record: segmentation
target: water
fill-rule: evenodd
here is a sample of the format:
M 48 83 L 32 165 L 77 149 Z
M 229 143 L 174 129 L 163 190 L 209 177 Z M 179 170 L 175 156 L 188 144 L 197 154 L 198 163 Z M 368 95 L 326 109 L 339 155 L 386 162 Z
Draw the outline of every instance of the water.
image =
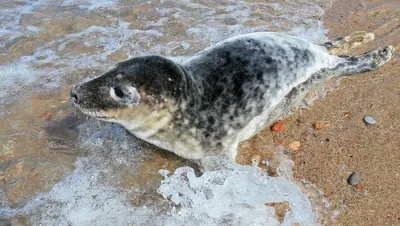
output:
M 181 159 L 138 140 L 117 125 L 102 123 L 87 118 L 75 110 L 69 101 L 68 93 L 72 85 L 100 74 L 115 63 L 129 57 L 150 54 L 160 54 L 170 56 L 179 61 L 221 40 L 236 35 L 259 31 L 279 31 L 297 35 L 318 43 L 326 41 L 326 32 L 321 21 L 325 8 L 329 7 L 329 1 L 290 1 L 203 1 L 115 1 L 111 0 L 97 1 L 50 1 L 41 0 L 37 1 L 0 1 L 0 219 L 4 222 L 22 222 L 35 225 L 150 225 L 201 225 L 264 224 L 273 225 L 280 224 L 272 206 L 265 206 L 266 202 L 288 202 L 291 207 L 282 221 L 286 226 L 297 222 L 304 225 L 315 224 L 315 218 L 308 200 L 294 184 L 284 177 L 270 178 L 255 167 L 234 165 L 227 169 L 210 169 L 200 177 L 194 177 L 195 164 Z M 176 173 L 163 177 L 158 171 L 167 170 Z M 174 193 L 178 187 L 182 189 L 181 196 Z M 300 212 L 298 205 L 304 205 Z
M 241 166 L 219 158 L 215 159 L 212 158 L 203 160 L 203 165 L 215 167 L 219 167 L 205 173 L 200 177 L 196 176 L 193 169 L 189 167 L 183 167 L 176 170 L 173 175 L 169 177 L 162 171 L 165 177 L 157 191 L 166 198 L 170 198 L 175 204 L 179 204 L 182 208 L 173 209 L 172 216 L 181 224 L 189 223 L 195 225 L 264 225 L 266 222 L 269 225 L 281 225 L 275 216 L 273 208 L 266 205 L 268 203 L 275 203 L 288 202 L 290 207 L 283 220 L 282 225 L 292 225 L 297 223 L 303 225 L 316 225 L 315 217 L 308 199 L 301 191 L 298 187 L 283 177 L 270 177 L 263 171 L 259 168 L 250 166 Z

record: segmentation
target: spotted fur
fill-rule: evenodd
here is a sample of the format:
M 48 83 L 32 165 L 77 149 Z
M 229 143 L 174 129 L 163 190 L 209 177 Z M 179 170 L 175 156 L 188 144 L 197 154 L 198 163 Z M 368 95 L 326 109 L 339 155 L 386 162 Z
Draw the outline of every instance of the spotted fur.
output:
M 381 66 L 391 58 L 394 51 L 393 47 L 380 48 L 358 57 L 338 56 L 330 55 L 325 47 L 316 45 L 302 39 L 278 33 L 255 33 L 231 38 L 197 54 L 182 64 L 178 64 L 166 58 L 159 56 L 136 57 L 119 63 L 100 77 L 74 87 L 71 92 L 75 104 L 85 113 L 103 120 L 119 123 L 135 135 L 149 142 L 189 159 L 197 159 L 210 155 L 226 155 L 235 159 L 238 143 L 249 138 L 290 110 L 297 102 L 303 98 L 309 89 L 326 80 L 336 76 L 354 74 L 373 70 Z M 117 94 L 111 95 L 117 89 L 124 93 L 120 100 Z

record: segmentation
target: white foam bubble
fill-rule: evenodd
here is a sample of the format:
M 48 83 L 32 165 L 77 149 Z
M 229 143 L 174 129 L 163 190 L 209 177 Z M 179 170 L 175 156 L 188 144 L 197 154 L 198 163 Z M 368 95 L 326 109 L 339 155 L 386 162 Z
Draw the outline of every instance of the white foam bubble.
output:
M 267 175 L 258 168 L 250 166 L 243 166 L 233 163 L 227 168 L 219 169 L 207 172 L 200 177 L 196 177 L 192 168 L 188 167 L 183 167 L 176 170 L 172 176 L 166 176 L 159 189 L 158 192 L 181 207 L 172 210 L 171 213 L 182 225 L 186 222 L 193 225 L 266 225 L 281 225 L 276 217 L 274 211 L 273 207 L 266 206 L 266 203 L 273 202 L 288 202 L 290 207 L 283 220 L 282 225 L 292 225 L 297 223 L 303 225 L 316 225 L 315 215 L 308 199 L 297 186 L 283 177 L 272 178 Z M 218 164 L 222 164 L 220 160 Z
M 119 1 L 115 0 L 99 0 L 95 1 L 89 0 L 63 0 L 61 4 L 59 5 L 64 6 L 76 6 L 82 9 L 95 10 L 93 9 L 102 8 L 116 8 L 116 3 Z
M 328 29 L 318 28 L 307 28 L 306 26 L 302 25 L 300 26 L 298 26 L 287 32 L 288 34 L 302 38 L 309 41 L 313 43 L 323 43 L 329 40 L 327 38 L 326 36 L 329 30 Z
M 37 79 L 37 73 L 34 68 L 32 68 L 29 64 L 22 62 L 15 63 L 3 65 L 0 65 L 0 99 L 7 95 L 14 94 L 21 91 L 25 87 Z

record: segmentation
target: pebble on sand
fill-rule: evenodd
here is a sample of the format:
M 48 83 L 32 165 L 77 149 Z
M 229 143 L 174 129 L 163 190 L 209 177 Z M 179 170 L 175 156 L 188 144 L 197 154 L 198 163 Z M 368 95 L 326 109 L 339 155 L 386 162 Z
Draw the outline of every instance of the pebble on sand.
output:
M 54 115 L 50 112 L 45 112 L 47 113 L 42 114 L 41 118 L 43 119 L 41 120 L 48 120 Z
M 299 150 L 299 149 L 301 145 L 302 144 L 298 141 L 295 141 L 291 142 L 289 145 L 288 143 L 288 148 L 293 151 L 295 151 Z
M 271 128 L 271 130 L 274 132 L 282 132 L 284 131 L 284 127 L 285 127 L 284 123 L 280 121 L 276 122 Z
M 359 173 L 357 172 L 353 172 L 349 177 L 347 180 L 348 184 L 352 185 L 356 185 L 361 183 L 361 177 Z
M 353 117 L 351 113 L 349 112 L 345 112 L 344 115 L 345 118 L 350 119 Z
M 327 121 L 317 121 L 314 123 L 314 127 L 319 130 L 321 129 L 330 127 L 330 123 Z
M 377 123 L 375 119 L 373 117 L 369 116 L 365 116 L 364 119 L 365 123 L 372 125 Z
M 283 135 L 282 134 L 278 134 L 280 135 L 277 135 L 273 137 L 273 141 L 281 145 L 284 145 L 285 143 L 285 139 Z
M 259 164 L 260 162 L 261 164 L 261 156 L 258 154 L 253 154 L 252 156 L 251 154 L 251 159 L 252 165 L 254 165 L 258 166 Z

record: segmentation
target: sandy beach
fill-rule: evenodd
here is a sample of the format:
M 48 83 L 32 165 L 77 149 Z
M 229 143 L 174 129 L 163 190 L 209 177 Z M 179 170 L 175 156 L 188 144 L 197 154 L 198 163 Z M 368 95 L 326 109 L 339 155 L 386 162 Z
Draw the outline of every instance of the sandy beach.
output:
M 400 225 L 400 169 L 398 165 L 400 158 L 400 114 L 400 61 L 399 57 L 400 31 L 400 2 L 395 0 L 390 1 L 343 1 L 339 0 L 327 11 L 324 20 L 325 27 L 329 29 L 329 39 L 334 40 L 349 34 L 354 31 L 364 31 L 375 32 L 376 40 L 357 49 L 351 54 L 359 54 L 381 46 L 393 45 L 397 47 L 395 59 L 377 71 L 355 76 L 337 79 L 321 85 L 326 89 L 330 90 L 325 98 L 317 100 L 309 108 L 294 111 L 292 115 L 284 119 L 285 130 L 281 135 L 266 129 L 246 144 L 244 150 L 251 153 L 255 153 L 266 145 L 274 142 L 277 138 L 286 142 L 285 146 L 292 141 L 301 141 L 301 148 L 297 151 L 293 151 L 291 155 L 295 163 L 294 172 L 295 179 L 301 182 L 313 201 L 314 207 L 320 215 L 320 223 L 324 225 Z M 361 176 L 361 183 L 358 187 L 347 184 L 347 179 L 352 172 L 359 172 Z M 377 120 L 377 125 L 367 125 L 362 119 L 367 115 L 373 116 Z M 314 124 L 319 121 L 327 122 L 329 126 L 316 130 Z M 265 156 L 275 156 L 270 152 L 266 151 Z M 317 191 L 307 183 L 315 185 Z

